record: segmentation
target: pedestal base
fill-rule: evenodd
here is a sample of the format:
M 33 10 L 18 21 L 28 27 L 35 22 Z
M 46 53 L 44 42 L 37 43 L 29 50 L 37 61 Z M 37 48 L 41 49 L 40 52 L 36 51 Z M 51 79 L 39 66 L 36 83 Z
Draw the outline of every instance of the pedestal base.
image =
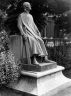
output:
M 71 79 L 69 79 L 64 76 L 63 77 L 62 70 L 64 70 L 64 67 L 58 66 L 56 68 L 45 71 L 39 72 L 25 71 L 24 70 L 21 72 L 23 76 L 24 77 L 20 78 L 19 82 L 15 84 L 12 85 L 12 84 L 8 86 L 16 90 L 17 90 L 28 93 L 30 94 L 27 96 L 51 96 L 57 92 L 57 91 L 62 89 L 71 85 Z M 31 94 L 33 95 L 30 95 Z
M 48 59 L 48 63 L 39 63 L 38 65 L 34 64 L 23 64 L 23 69 L 27 71 L 34 71 L 32 72 L 36 71 L 34 72 L 39 72 L 52 69 L 57 67 L 57 63 L 53 61 L 49 60 Z

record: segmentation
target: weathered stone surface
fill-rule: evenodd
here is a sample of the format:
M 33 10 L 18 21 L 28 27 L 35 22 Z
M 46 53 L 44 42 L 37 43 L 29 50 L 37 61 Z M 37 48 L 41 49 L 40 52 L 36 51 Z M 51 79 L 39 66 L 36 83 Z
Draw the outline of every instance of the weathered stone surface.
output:
M 31 64 L 23 64 L 23 69 L 29 71 L 34 71 L 39 72 L 52 69 L 57 67 L 57 63 L 53 61 L 48 61 L 48 63 L 39 63 L 39 65 Z
M 20 78 L 20 80 L 15 84 L 10 84 L 9 87 L 15 89 L 13 90 L 17 90 L 23 92 L 30 94 L 28 95 L 29 96 L 31 94 L 34 96 L 51 96 L 60 90 L 61 90 L 69 86 L 71 86 L 71 79 L 69 79 L 64 76 L 63 77 L 62 70 L 64 70 L 64 67 L 58 66 L 57 67 L 50 70 L 48 70 L 40 72 L 25 71 L 24 70 L 20 73 L 22 73 L 22 78 Z

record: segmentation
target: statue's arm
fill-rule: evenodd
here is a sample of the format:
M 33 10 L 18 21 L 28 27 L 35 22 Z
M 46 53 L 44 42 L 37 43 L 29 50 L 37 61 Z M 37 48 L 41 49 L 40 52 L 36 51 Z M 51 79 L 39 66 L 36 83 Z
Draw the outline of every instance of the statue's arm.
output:
M 27 36 L 25 32 L 26 30 L 25 31 L 25 26 L 23 25 L 22 24 L 21 16 L 19 16 L 18 19 L 18 27 L 20 31 L 22 36 L 24 36 L 25 39 Z M 23 27 L 24 27 L 24 28 L 23 29 Z

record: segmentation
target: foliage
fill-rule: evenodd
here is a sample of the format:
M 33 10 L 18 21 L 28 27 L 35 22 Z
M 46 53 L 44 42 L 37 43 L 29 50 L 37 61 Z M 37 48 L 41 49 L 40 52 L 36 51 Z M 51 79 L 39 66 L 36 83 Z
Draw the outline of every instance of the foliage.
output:
M 9 49 L 7 43 L 8 45 L 8 39 L 9 39 L 7 34 L 5 30 L 4 30 L 0 32 L 0 83 L 1 85 L 16 81 L 20 75 L 20 68 L 19 64 L 16 64 L 15 61 L 15 57 L 11 50 Z

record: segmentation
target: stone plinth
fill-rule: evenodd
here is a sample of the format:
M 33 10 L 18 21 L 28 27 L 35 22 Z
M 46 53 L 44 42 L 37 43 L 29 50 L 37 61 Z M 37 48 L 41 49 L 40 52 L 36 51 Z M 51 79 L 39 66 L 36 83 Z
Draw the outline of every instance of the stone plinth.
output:
M 52 69 L 40 72 L 24 71 L 26 70 L 21 71 L 22 77 L 23 78 L 20 78 L 19 82 L 18 82 L 15 84 L 10 84 L 9 87 L 14 88 L 12 89 L 18 90 L 22 92 L 25 92 L 29 94 L 28 96 L 51 96 L 57 92 L 57 91 L 62 89 L 63 88 L 70 86 L 71 86 L 71 80 L 67 78 L 64 76 L 63 77 L 62 70 L 64 70 L 64 67 L 58 66 L 57 67 Z M 33 95 L 30 95 L 31 94 Z
M 53 61 L 49 60 L 48 61 L 47 63 L 41 63 L 37 65 L 35 64 L 23 64 L 23 69 L 28 71 L 32 71 L 39 72 L 52 69 L 57 67 L 57 63 Z

